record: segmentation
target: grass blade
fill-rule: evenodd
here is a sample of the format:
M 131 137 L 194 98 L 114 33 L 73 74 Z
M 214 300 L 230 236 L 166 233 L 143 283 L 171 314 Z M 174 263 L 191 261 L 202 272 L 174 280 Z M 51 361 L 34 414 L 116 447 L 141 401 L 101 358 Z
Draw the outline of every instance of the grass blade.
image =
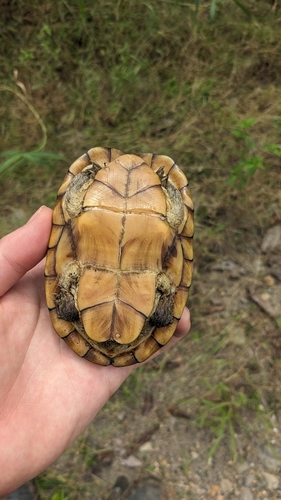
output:
M 196 14 L 198 13 L 201 2 L 201 0 L 195 0 L 195 10 Z
M 0 158 L 7 158 L 0 165 L 0 174 L 4 172 L 9 169 L 10 171 L 25 163 L 36 164 L 40 166 L 47 167 L 51 166 L 51 162 L 55 160 L 64 160 L 63 156 L 58 154 L 41 151 L 22 152 L 20 151 L 7 151 L 0 153 Z
M 249 9 L 242 3 L 238 0 L 233 0 L 238 7 L 239 7 L 250 19 L 252 15 Z
M 217 4 L 217 0 L 213 0 L 211 1 L 210 10 L 210 17 L 211 21 L 214 21 L 216 13 Z

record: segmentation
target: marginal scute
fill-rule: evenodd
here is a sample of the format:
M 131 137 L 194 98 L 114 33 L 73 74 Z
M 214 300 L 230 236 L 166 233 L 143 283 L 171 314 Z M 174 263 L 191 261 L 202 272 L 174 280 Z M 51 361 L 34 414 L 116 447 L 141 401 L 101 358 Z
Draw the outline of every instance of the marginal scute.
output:
M 193 237 L 194 231 L 194 216 L 193 212 L 191 212 L 185 207 L 186 218 L 186 222 L 181 233 L 182 236 L 187 237 Z
M 181 244 L 183 249 L 183 255 L 185 259 L 192 261 L 193 259 L 193 242 L 192 238 L 183 238 L 182 236 L 181 240 Z
M 75 176 L 81 172 L 81 171 L 91 163 L 87 154 L 84 154 L 73 163 L 72 164 L 69 169 L 69 172 Z
M 180 284 L 186 287 L 190 287 L 191 286 L 192 274 L 193 269 L 192 262 L 184 260 L 183 265 L 183 269 L 181 282 Z
M 192 211 L 194 210 L 194 205 L 190 195 L 190 191 L 188 187 L 183 187 L 185 188 L 182 188 L 180 192 L 181 192 L 182 199 L 184 204 Z
M 164 175 L 168 175 L 172 168 L 174 164 L 174 161 L 170 158 L 164 155 L 153 155 L 152 161 L 151 164 L 152 169 L 156 172 L 163 168 Z
M 91 345 L 76 331 L 74 331 L 64 338 L 64 340 L 80 357 L 85 356 L 91 347 Z
M 62 234 L 63 228 L 63 226 L 57 226 L 53 225 L 52 232 L 49 241 L 49 248 L 53 248 L 57 245 L 60 238 Z
M 110 365 L 110 358 L 100 352 L 94 348 L 92 348 L 87 351 L 87 353 L 82 357 L 85 359 L 86 359 L 91 362 L 99 365 L 106 366 Z
M 175 163 L 169 174 L 169 178 L 173 181 L 179 190 L 181 190 L 186 187 L 188 183 L 187 179 L 185 175 Z
M 75 330 L 74 326 L 70 322 L 62 320 L 63 319 L 58 318 L 57 311 L 54 309 L 50 311 L 50 315 L 52 322 L 53 325 L 58 335 L 62 338 L 66 337 L 71 333 L 75 331 Z
M 184 307 L 185 307 L 188 295 L 188 290 L 185 289 L 187 288 L 183 288 L 179 287 L 176 292 L 175 295 L 175 302 L 174 313 L 174 317 L 179 320 L 182 314 Z
M 111 151 L 109 148 L 98 147 L 94 148 L 93 148 L 88 151 L 88 158 L 89 156 L 91 162 L 94 163 L 98 164 L 99 166 L 104 167 L 105 164 L 110 161 L 111 157 Z
M 74 176 L 75 175 L 70 172 L 68 172 L 65 177 L 61 186 L 59 189 L 58 193 L 58 197 L 59 196 L 65 195 L 64 194 L 69 186 L 73 180 Z
M 157 342 L 160 346 L 164 346 L 172 337 L 175 331 L 176 327 L 178 323 L 178 320 L 174 319 L 173 322 L 166 326 L 164 327 L 158 328 L 157 327 L 153 333 L 153 336 Z
M 47 278 L 56 276 L 56 249 L 54 248 L 52 248 L 47 251 L 45 267 L 45 274 Z
M 125 154 L 124 152 L 120 150 L 115 148 L 111 148 L 110 151 L 110 159 L 111 157 L 110 161 L 114 161 L 115 160 L 121 156 Z
M 134 352 L 134 355 L 138 362 L 142 362 L 144 361 L 153 354 L 159 349 L 159 345 L 153 337 L 149 337 L 136 348 Z
M 54 253 L 56 260 L 55 266 L 58 277 L 62 276 L 63 272 L 67 265 L 72 263 L 75 259 L 76 255 L 75 251 L 75 247 L 72 243 L 72 238 L 71 225 L 65 225 L 64 227 L 56 249 L 54 249 Z
M 54 309 L 55 307 L 55 297 L 59 290 L 56 276 L 52 277 L 46 277 L 45 280 L 46 297 L 46 301 L 48 309 Z
M 56 203 L 53 213 L 53 224 L 56 225 L 64 225 L 65 223 L 64 215 L 63 213 L 61 199 L 62 198 L 58 197 Z
M 116 367 L 120 367 L 129 366 L 137 363 L 137 360 L 134 355 L 133 352 L 130 351 L 116 356 L 116 357 L 112 359 L 112 365 Z
M 152 168 L 152 163 L 154 155 L 150 153 L 140 153 L 139 155 L 144 161 L 148 166 Z
M 121 367 L 143 362 L 169 341 L 174 333 L 187 299 L 192 275 L 193 241 L 194 223 L 193 204 L 185 175 L 171 158 L 163 155 L 143 154 L 127 154 L 118 149 L 97 147 L 91 149 L 71 165 L 59 190 L 53 217 L 53 227 L 48 246 L 45 270 L 45 287 L 47 304 L 54 329 L 79 356 L 99 365 Z

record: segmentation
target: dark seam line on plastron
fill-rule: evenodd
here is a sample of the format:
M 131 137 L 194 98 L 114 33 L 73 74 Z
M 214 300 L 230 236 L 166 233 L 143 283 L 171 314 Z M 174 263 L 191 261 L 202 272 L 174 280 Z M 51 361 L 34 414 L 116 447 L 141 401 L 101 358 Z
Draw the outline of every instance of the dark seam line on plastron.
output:
M 128 195 L 128 199 L 130 199 L 134 197 L 134 196 L 144 192 L 148 191 L 149 189 L 156 188 L 162 189 L 161 184 L 154 184 L 156 185 L 152 185 L 145 187 L 147 188 L 143 188 L 138 191 L 136 191 L 133 195 L 129 196 Z
M 97 179 L 95 179 L 95 183 L 97 183 L 101 184 L 110 189 L 116 194 L 122 198 L 124 199 L 126 195 L 123 196 L 123 195 L 116 190 L 113 186 L 102 181 Z
M 172 252 L 172 251 L 175 247 L 176 240 L 178 239 L 178 235 L 176 233 L 175 236 L 174 236 L 171 244 L 168 248 L 167 252 L 163 259 L 163 263 L 162 266 L 163 268 L 166 262 L 169 258 Z M 182 249 L 182 246 L 181 247 Z
M 126 302 L 121 299 L 118 300 L 135 311 L 140 314 L 140 315 L 146 319 L 149 317 L 147 316 L 136 308 L 130 304 Z
M 73 252 L 75 260 L 77 260 L 77 254 L 76 247 L 73 235 L 72 226 L 71 221 L 72 223 L 71 218 L 66 224 L 66 225 L 70 239 L 72 252 Z
M 80 310 L 81 315 L 84 311 L 90 310 L 88 309 L 93 309 L 102 305 L 106 304 L 110 304 L 116 301 L 115 300 L 114 298 L 113 300 L 112 300 L 105 302 L 101 302 L 97 304 L 86 307 Z

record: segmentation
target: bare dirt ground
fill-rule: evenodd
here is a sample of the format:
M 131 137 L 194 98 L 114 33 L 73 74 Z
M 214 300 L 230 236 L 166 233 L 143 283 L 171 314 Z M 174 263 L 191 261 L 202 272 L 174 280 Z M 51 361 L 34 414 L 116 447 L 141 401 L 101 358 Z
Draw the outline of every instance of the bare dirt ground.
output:
M 196 310 L 196 302 L 200 301 L 201 319 L 195 315 L 191 334 L 167 354 L 141 369 L 141 374 L 132 376 L 128 383 L 118 391 L 77 443 L 47 472 L 46 479 L 58 478 L 61 489 L 65 480 L 73 482 L 72 498 L 91 498 L 107 500 L 117 477 L 127 477 L 129 486 L 119 498 L 127 498 L 131 489 L 148 477 L 156 478 L 163 485 L 162 499 L 238 499 L 242 500 L 261 499 L 281 499 L 281 408 L 275 403 L 280 397 L 280 373 L 281 339 L 278 324 L 281 316 L 280 243 L 279 235 L 280 225 L 276 225 L 274 230 L 267 232 L 261 242 L 250 236 L 243 253 L 224 255 L 208 266 L 209 270 L 198 277 L 196 267 L 192 296 L 190 302 L 191 312 Z M 76 471 L 70 478 L 64 474 L 66 470 Z M 79 475 L 79 487 L 74 485 Z

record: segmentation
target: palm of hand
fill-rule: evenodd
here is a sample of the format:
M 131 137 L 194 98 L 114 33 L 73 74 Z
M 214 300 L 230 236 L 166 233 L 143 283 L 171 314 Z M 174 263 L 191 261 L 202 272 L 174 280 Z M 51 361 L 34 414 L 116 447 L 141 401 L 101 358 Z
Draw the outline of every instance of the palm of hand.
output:
M 134 368 L 130 367 L 120 368 L 96 366 L 78 357 L 57 335 L 53 329 L 45 303 L 44 286 L 44 264 L 41 260 L 45 253 L 51 222 L 51 210 L 44 208 L 28 224 L 1 240 L 0 275 L 0 357 L 0 495 L 6 494 L 50 465 L 70 444 L 81 432 Z M 185 317 L 178 326 L 178 336 L 182 336 L 189 328 L 189 316 L 185 312 Z

